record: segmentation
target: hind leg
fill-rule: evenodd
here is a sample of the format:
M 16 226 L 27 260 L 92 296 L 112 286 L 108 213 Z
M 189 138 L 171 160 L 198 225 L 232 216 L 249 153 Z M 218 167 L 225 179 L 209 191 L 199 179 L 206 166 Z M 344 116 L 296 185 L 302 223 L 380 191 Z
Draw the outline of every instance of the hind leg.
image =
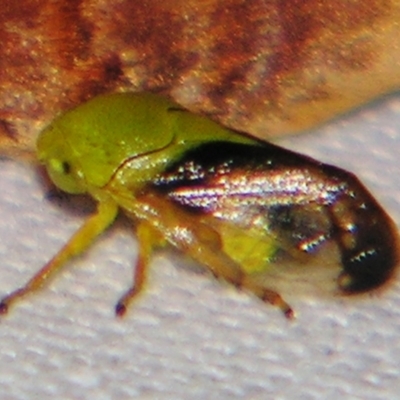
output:
M 292 308 L 283 300 L 279 294 L 249 279 L 239 264 L 227 255 L 222 248 L 222 241 L 219 233 L 204 221 L 204 216 L 189 213 L 177 207 L 166 199 L 153 193 L 147 193 L 126 205 L 126 211 L 133 216 L 147 223 L 148 228 L 157 233 L 157 243 L 161 238 L 209 269 L 216 277 L 224 279 L 239 288 L 252 292 L 262 300 L 280 308 L 287 318 L 292 318 L 294 314 Z M 141 252 L 144 265 L 150 251 L 145 249 L 149 242 L 144 241 L 144 248 Z M 137 289 L 133 289 L 124 296 L 121 304 L 124 305 L 125 301 L 136 295 Z M 138 267 L 142 268 L 141 260 Z

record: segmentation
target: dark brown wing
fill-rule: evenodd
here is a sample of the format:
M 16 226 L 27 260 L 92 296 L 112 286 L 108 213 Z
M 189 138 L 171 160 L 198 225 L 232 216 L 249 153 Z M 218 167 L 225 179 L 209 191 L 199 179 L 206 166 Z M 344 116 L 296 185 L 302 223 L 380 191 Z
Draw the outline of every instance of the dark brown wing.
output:
M 289 236 L 294 246 L 303 246 L 305 251 L 311 251 L 311 246 L 305 247 L 305 242 L 319 238 L 327 238 L 331 236 L 332 226 L 328 209 L 345 190 L 347 185 L 338 176 L 328 176 L 323 171 L 323 165 L 304 157 L 269 144 L 257 146 L 220 142 L 203 145 L 186 153 L 183 158 L 176 162 L 159 175 L 154 183 L 157 190 L 161 191 L 174 202 L 191 211 L 211 215 L 224 221 L 231 222 L 244 229 L 255 227 L 288 240 Z
M 210 142 L 189 150 L 178 160 L 170 165 L 152 182 L 152 189 L 157 191 L 188 211 L 214 217 L 219 221 L 228 222 L 241 229 L 250 230 L 256 229 L 304 252 L 311 252 L 329 238 L 335 239 L 339 247 L 346 275 L 341 288 L 350 292 L 365 290 L 380 284 L 390 276 L 397 262 L 397 233 L 390 219 L 368 191 L 355 176 L 341 169 L 321 163 L 309 158 L 268 143 L 249 145 L 226 142 Z

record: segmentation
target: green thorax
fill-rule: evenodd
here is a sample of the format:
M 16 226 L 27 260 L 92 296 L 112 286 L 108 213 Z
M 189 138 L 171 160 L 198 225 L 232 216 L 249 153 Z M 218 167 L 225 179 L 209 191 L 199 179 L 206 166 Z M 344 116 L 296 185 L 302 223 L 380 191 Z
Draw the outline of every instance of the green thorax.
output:
M 199 144 L 210 141 L 234 141 L 246 143 L 256 143 L 256 141 L 221 126 L 207 118 L 190 113 L 165 97 L 153 94 L 120 93 L 99 96 L 67 112 L 56 119 L 39 136 L 37 144 L 39 160 L 48 165 L 50 161 L 65 159 L 74 167 L 74 179 L 82 179 L 81 187 L 104 187 L 112 178 L 120 180 L 122 185 L 136 185 L 149 179 L 164 168 L 169 162 L 173 161 L 187 150 Z

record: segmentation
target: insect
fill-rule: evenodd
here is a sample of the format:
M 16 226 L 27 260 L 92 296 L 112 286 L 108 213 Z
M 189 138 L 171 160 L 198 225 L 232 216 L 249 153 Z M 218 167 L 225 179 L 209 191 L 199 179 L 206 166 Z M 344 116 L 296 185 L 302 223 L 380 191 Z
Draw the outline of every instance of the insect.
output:
M 133 284 L 116 304 L 116 315 L 124 315 L 129 303 L 142 290 L 150 257 L 154 248 L 171 245 L 206 267 L 216 276 L 255 294 L 259 298 L 280 308 L 287 317 L 293 317 L 293 310 L 277 292 L 266 287 L 255 277 L 287 254 L 294 257 L 318 252 L 325 242 L 334 242 L 338 247 L 342 271 L 338 278 L 338 287 L 344 293 L 364 292 L 382 285 L 393 275 L 398 259 L 398 235 L 394 224 L 374 198 L 353 174 L 224 127 L 202 116 L 194 115 L 168 99 L 154 94 L 119 93 L 99 96 L 55 119 L 37 138 L 37 155 L 55 185 L 64 191 L 72 194 L 87 193 L 97 201 L 97 212 L 90 216 L 59 252 L 24 286 L 4 298 L 0 304 L 1 313 L 6 313 L 12 303 L 29 293 L 40 289 L 67 261 L 85 251 L 113 222 L 120 209 L 135 223 L 140 252 L 134 270 Z

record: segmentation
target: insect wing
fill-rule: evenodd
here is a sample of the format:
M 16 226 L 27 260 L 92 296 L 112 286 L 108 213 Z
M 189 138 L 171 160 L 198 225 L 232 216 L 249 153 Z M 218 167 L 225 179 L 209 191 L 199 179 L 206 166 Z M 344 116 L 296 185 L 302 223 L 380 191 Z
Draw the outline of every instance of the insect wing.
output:
M 173 164 L 157 177 L 153 184 L 154 188 L 190 213 L 201 214 L 204 221 L 219 233 L 224 251 L 242 266 L 246 273 L 260 272 L 266 269 L 270 263 L 280 258 L 284 252 L 300 260 L 304 260 L 312 247 L 316 247 L 327 240 L 330 234 L 330 226 L 329 215 L 325 212 L 320 194 L 313 190 L 311 182 L 305 182 L 307 175 L 304 171 L 300 173 L 295 159 L 289 159 L 282 164 L 281 149 L 274 146 L 246 145 L 222 142 L 203 145 L 186 153 L 179 161 Z

